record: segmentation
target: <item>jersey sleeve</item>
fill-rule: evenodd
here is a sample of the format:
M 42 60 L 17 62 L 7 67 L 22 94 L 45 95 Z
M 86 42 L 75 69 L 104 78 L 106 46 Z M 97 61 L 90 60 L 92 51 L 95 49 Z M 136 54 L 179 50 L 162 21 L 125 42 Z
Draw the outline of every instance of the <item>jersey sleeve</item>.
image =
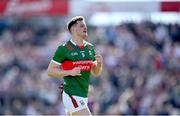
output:
M 59 46 L 56 51 L 51 61 L 59 65 L 64 61 L 65 57 L 65 51 L 64 46 Z

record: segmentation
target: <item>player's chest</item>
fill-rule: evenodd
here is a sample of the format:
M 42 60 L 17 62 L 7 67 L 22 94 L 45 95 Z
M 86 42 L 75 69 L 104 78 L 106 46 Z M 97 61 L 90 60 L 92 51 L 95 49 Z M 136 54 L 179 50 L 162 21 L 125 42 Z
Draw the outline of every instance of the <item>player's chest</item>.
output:
M 87 49 L 76 49 L 78 50 L 73 50 L 68 52 L 66 56 L 68 58 L 66 59 L 73 60 L 92 60 L 94 56 L 93 55 L 91 50 Z

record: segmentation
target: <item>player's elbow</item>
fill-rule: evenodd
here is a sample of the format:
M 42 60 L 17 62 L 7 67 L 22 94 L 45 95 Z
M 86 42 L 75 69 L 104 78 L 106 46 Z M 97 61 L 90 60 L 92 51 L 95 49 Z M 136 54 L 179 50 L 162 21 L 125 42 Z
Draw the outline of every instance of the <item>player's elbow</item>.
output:
M 47 70 L 47 74 L 49 77 L 53 77 L 52 76 L 51 72 Z
M 47 75 L 50 77 L 52 77 L 52 73 L 48 71 L 47 70 Z
M 100 75 L 101 74 L 96 74 L 92 73 L 92 76 L 95 77 L 99 77 Z
M 51 68 L 48 67 L 47 71 L 47 75 L 50 77 L 53 77 L 53 73 Z
M 101 74 L 102 73 L 98 72 L 99 73 L 91 71 L 91 75 L 95 77 L 99 77 Z
M 97 69 L 95 68 L 94 67 L 91 71 L 91 75 L 95 77 L 99 77 L 101 75 L 102 71 L 102 67 L 101 67 Z

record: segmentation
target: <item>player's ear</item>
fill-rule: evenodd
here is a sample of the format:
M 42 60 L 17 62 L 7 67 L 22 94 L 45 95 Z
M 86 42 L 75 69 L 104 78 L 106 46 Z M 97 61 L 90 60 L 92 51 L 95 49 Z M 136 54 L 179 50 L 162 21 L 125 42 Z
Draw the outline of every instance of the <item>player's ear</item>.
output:
M 72 26 L 71 29 L 71 33 L 74 33 L 75 31 L 75 26 Z

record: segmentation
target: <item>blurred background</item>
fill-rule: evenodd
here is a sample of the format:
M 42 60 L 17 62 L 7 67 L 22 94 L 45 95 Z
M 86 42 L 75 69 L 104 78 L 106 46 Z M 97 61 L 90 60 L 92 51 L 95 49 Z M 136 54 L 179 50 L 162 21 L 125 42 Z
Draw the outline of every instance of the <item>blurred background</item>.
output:
M 94 44 L 97 50 L 99 50 L 104 59 L 104 70 L 102 74 L 99 78 L 91 78 L 89 90 L 89 107 L 93 114 L 97 115 L 150 115 L 154 114 L 161 115 L 180 115 L 180 25 L 180 1 L 170 1 L 144 0 L 134 1 L 136 0 L 45 0 L 1 0 L 0 3 L 0 114 L 10 114 L 37 115 L 65 115 L 64 108 L 61 99 L 61 95 L 58 87 L 62 80 L 48 77 L 46 71 L 49 63 L 57 47 L 64 42 L 71 38 L 66 28 L 66 22 L 75 15 L 83 15 L 86 19 L 89 36 L 88 41 Z

